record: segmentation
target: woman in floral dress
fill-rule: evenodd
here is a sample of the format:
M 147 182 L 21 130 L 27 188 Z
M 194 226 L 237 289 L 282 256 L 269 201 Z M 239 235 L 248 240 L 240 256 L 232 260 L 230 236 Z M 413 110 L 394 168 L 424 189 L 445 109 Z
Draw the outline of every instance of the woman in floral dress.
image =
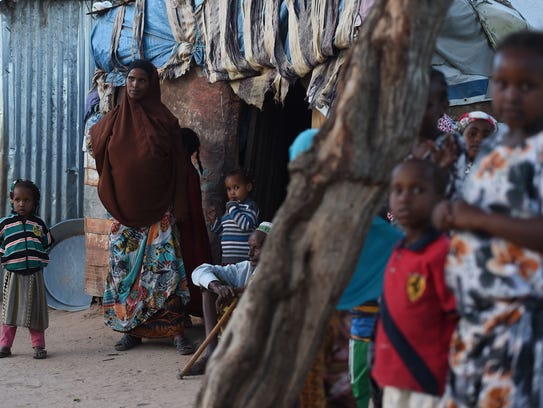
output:
M 161 101 L 160 85 L 157 70 L 151 62 L 137 59 L 128 67 L 125 92 L 121 104 L 117 106 L 90 129 L 91 146 L 99 175 L 98 192 L 101 201 L 114 220 L 110 235 L 110 268 L 106 282 L 103 301 L 105 324 L 124 335 L 115 345 L 116 350 L 123 351 L 139 345 L 144 337 L 173 337 L 180 354 L 190 354 L 195 350 L 190 342 L 183 334 L 191 293 L 199 294 L 199 289 L 190 293 L 187 277 L 197 265 L 209 261 L 210 248 L 202 211 L 199 178 L 182 141 L 182 133 L 177 119 Z M 194 295 L 193 302 L 201 308 L 201 299 Z

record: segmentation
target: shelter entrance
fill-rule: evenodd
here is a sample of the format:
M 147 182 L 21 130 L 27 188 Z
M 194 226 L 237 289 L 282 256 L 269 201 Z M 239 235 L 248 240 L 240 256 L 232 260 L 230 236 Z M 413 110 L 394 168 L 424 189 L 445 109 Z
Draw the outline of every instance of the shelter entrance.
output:
M 252 106 L 246 105 L 243 110 L 241 122 L 239 160 L 240 164 L 251 172 L 255 181 L 255 187 L 252 197 L 260 207 L 260 220 L 270 222 L 285 198 L 289 181 L 288 164 L 288 150 L 291 144 L 300 132 L 311 127 L 312 112 L 305 101 L 306 89 L 299 82 L 290 89 L 283 105 L 276 102 L 268 95 L 261 111 Z

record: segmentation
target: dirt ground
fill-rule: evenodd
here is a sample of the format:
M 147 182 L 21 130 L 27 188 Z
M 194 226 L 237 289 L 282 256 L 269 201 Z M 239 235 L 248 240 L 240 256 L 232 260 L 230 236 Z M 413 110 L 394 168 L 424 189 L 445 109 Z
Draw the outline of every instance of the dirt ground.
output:
M 0 360 L 0 398 L 2 408 L 21 407 L 93 407 L 104 406 L 116 408 L 147 407 L 193 407 L 202 377 L 189 377 L 179 381 L 175 375 L 189 360 L 191 356 L 180 356 L 170 340 L 144 340 L 142 345 L 126 352 L 116 352 L 112 346 L 121 336 L 104 325 L 100 305 L 92 305 L 90 309 L 80 312 L 67 312 L 49 309 L 50 327 L 46 332 L 47 360 L 37 360 L 32 358 L 33 353 L 28 330 L 19 327 L 12 350 L 12 356 Z M 204 337 L 202 324 L 197 324 L 187 331 L 187 336 L 199 343 Z

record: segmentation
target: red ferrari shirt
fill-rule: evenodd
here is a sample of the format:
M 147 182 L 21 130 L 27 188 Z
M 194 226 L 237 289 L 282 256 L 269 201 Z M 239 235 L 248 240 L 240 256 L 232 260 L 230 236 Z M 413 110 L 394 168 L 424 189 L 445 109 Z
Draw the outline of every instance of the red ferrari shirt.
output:
M 449 239 L 433 229 L 421 240 L 409 246 L 405 246 L 403 242 L 395 249 L 390 258 L 385 271 L 383 298 L 376 336 L 375 359 L 372 374 L 380 386 L 389 386 L 431 394 L 439 395 L 443 393 L 448 366 L 448 355 L 451 336 L 456 326 L 457 319 L 453 294 L 446 286 L 444 272 L 445 259 L 449 248 Z

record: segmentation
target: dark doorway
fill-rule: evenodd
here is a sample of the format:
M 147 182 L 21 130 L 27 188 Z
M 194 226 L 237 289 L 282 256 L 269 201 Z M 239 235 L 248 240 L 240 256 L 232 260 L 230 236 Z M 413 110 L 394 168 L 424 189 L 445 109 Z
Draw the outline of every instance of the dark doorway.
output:
M 262 111 L 252 106 L 246 105 L 243 112 L 240 136 L 240 164 L 252 173 L 255 183 L 255 188 L 252 197 L 260 209 L 260 221 L 271 221 L 285 198 L 289 179 L 288 168 L 288 148 L 300 132 L 311 127 L 311 112 L 305 99 L 306 89 L 298 83 L 290 89 L 283 106 L 274 101 L 272 97 L 267 97 Z

